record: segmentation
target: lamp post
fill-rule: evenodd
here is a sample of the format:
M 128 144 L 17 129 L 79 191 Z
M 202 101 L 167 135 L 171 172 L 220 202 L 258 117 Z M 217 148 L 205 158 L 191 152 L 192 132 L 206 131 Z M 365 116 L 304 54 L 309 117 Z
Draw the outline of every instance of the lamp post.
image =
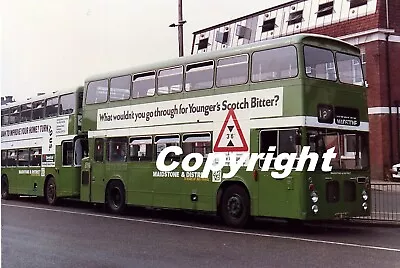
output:
M 187 23 L 185 22 L 187 21 L 183 21 L 182 8 L 182 0 L 178 0 L 178 22 L 177 24 L 173 23 L 174 24 L 169 25 L 169 27 L 178 27 L 178 35 L 179 53 L 179 57 L 181 57 L 184 55 L 183 42 L 183 24 Z

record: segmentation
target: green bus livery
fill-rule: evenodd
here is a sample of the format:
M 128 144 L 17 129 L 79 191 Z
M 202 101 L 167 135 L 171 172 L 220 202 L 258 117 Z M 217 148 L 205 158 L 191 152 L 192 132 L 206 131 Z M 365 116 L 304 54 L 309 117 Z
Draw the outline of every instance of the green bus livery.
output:
M 49 94 L 43 94 L 22 102 L 14 102 L 2 106 L 1 111 L 1 149 L 2 157 L 1 161 L 2 171 L 2 198 L 6 199 L 13 195 L 25 195 L 44 196 L 49 204 L 54 204 L 57 197 L 80 197 L 80 163 L 83 157 L 88 155 L 87 135 L 82 133 L 82 110 L 83 86 L 72 90 L 59 91 Z
M 366 94 L 359 49 L 338 39 L 312 34 L 299 34 L 217 51 L 194 55 L 90 77 L 85 80 L 82 103 L 82 128 L 68 135 L 85 142 L 88 155 L 82 155 L 79 165 L 73 164 L 74 172 L 65 172 L 69 178 L 62 177 L 64 155 L 63 136 L 58 136 L 55 151 L 55 168 L 46 168 L 34 180 L 37 184 L 34 192 L 31 182 L 15 183 L 29 176 L 19 173 L 27 167 L 8 167 L 10 147 L 3 148 L 7 142 L 2 136 L 2 176 L 7 178 L 9 194 L 25 194 L 46 195 L 44 180 L 50 176 L 56 189 L 54 198 L 70 195 L 79 196 L 80 201 L 105 204 L 114 213 L 121 213 L 127 205 L 213 212 L 220 216 L 228 226 L 243 227 L 251 217 L 274 217 L 296 220 L 320 220 L 370 215 L 369 153 L 368 136 L 369 129 Z M 264 158 L 244 162 L 232 178 L 227 179 L 222 175 L 230 172 L 229 162 L 239 160 L 244 153 L 274 153 L 269 166 Z M 221 171 L 213 171 L 206 179 L 200 174 L 209 154 L 214 152 L 224 153 L 227 161 Z M 166 154 L 164 165 L 169 166 L 177 162 L 179 166 L 170 171 L 157 170 L 156 162 L 159 155 L 167 146 L 179 146 L 184 151 L 182 155 Z M 287 163 L 280 158 L 286 154 L 297 154 L 290 175 L 275 179 L 270 172 L 282 172 Z M 195 161 L 183 160 L 190 153 L 201 153 L 204 165 L 191 171 L 182 170 L 182 161 L 190 161 L 185 164 L 193 167 Z M 295 170 L 305 145 L 320 158 L 308 160 L 303 170 Z M 321 169 L 322 155 L 334 146 L 336 156 L 331 162 L 332 170 L 326 173 Z M 255 165 L 251 171 L 245 169 L 250 165 Z

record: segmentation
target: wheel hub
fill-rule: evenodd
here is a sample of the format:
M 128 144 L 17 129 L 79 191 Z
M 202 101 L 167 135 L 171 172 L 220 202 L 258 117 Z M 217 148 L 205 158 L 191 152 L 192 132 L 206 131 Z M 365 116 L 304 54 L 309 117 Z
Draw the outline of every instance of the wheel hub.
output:
M 228 211 L 231 216 L 238 218 L 242 213 L 243 209 L 242 202 L 241 198 L 237 195 L 233 195 L 235 196 L 230 197 L 228 201 Z

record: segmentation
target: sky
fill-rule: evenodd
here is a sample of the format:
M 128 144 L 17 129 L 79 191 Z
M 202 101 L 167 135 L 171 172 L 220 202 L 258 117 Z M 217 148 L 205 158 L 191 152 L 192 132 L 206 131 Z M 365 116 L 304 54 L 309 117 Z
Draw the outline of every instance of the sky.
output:
M 0 0 L 0 86 L 1 96 L 12 95 L 18 102 L 39 93 L 74 88 L 83 84 L 86 77 L 96 74 L 178 57 L 178 41 L 177 28 L 168 28 L 171 23 L 177 22 L 178 14 L 178 0 L 27 0 Z M 191 51 L 193 32 L 223 22 L 289 1 L 285 0 L 250 0 L 246 1 L 230 0 L 183 0 L 183 19 L 187 21 L 184 27 L 184 51 L 187 56 Z

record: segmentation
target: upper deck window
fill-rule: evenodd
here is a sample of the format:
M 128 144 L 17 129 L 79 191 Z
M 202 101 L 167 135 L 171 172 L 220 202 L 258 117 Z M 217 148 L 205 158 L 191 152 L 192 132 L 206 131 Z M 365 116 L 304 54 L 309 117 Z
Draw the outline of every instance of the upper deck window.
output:
M 107 101 L 108 95 L 108 81 L 109 80 L 105 79 L 104 80 L 94 81 L 89 83 L 87 87 L 86 100 L 86 104 L 92 104 L 103 103 Z
M 155 72 L 147 72 L 149 73 L 135 74 L 133 78 L 133 82 L 132 87 L 133 85 L 132 94 L 132 98 L 139 98 L 143 97 L 152 96 L 155 94 Z
M 19 123 L 20 119 L 20 106 L 18 106 L 10 108 L 9 121 L 10 124 Z
M 58 97 L 54 97 L 46 100 L 46 109 L 45 111 L 46 117 L 53 117 L 58 115 L 58 110 L 59 102 L 58 104 L 59 99 Z
M 28 104 L 21 105 L 21 115 L 20 122 L 22 122 L 31 121 L 32 117 L 32 104 L 30 103 L 26 103 Z
M 1 112 L 1 123 L 2 127 L 4 125 L 8 125 L 9 121 L 9 109 L 3 109 Z
M 110 86 L 110 101 L 125 100 L 129 99 L 130 97 L 130 91 L 132 79 L 130 75 L 125 75 L 127 76 L 116 77 L 111 79 Z
M 212 88 L 213 84 L 214 72 L 214 62 L 212 61 L 205 62 L 192 64 L 186 66 L 186 76 L 185 87 L 186 91 L 191 91 Z
M 76 102 L 74 93 L 70 93 L 72 94 L 67 94 L 60 97 L 59 106 L 59 114 L 62 115 L 70 114 L 74 113 Z
M 219 59 L 217 65 L 217 72 L 216 83 L 217 87 L 221 87 L 234 85 L 245 84 L 248 80 L 248 54 L 244 55 L 236 56 L 227 58 Z
M 343 83 L 345 83 L 357 85 L 363 85 L 364 82 L 361 62 L 360 58 L 355 56 L 341 53 L 337 53 L 336 56 L 338 70 L 339 76 L 339 80 Z
M 180 65 L 180 67 L 170 68 L 171 69 L 160 70 L 158 76 L 158 85 L 157 90 L 158 94 L 162 95 L 163 94 L 169 94 L 174 93 L 181 92 L 183 87 L 183 69 Z
M 255 52 L 252 56 L 252 82 L 256 82 L 272 80 L 280 79 L 289 78 L 297 76 L 298 72 L 297 57 L 297 52 L 295 46 L 284 47 L 278 48 Z
M 337 76 L 336 71 L 333 52 L 327 49 L 318 48 L 309 46 L 304 46 L 304 51 L 306 74 L 308 77 L 321 79 L 335 81 L 337 80 Z
M 32 119 L 34 120 L 39 119 L 43 119 L 44 117 L 44 100 L 41 101 L 33 102 L 33 110 Z

